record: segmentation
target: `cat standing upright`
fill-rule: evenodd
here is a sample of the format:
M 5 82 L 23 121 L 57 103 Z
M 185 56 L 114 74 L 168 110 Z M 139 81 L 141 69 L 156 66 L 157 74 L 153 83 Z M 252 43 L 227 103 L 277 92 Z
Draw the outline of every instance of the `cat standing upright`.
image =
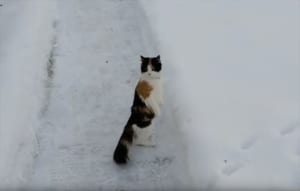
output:
M 131 108 L 131 114 L 127 123 L 120 138 L 116 148 L 113 155 L 114 161 L 118 164 L 125 164 L 129 158 L 128 159 L 128 154 L 130 146 L 134 144 L 142 146 L 155 146 L 153 134 L 153 127 L 152 122 L 153 118 L 160 115 L 163 102 L 163 92 L 161 72 L 162 68 L 161 60 L 159 55 L 156 57 L 145 57 L 141 56 L 141 76 L 136 86 L 135 91 L 134 97 L 133 104 Z

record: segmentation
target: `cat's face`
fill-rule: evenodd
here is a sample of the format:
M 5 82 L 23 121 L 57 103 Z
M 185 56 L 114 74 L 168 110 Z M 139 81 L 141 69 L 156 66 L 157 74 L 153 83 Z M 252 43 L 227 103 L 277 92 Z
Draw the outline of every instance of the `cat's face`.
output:
M 157 57 L 145 57 L 141 56 L 141 61 L 142 61 L 141 65 L 141 69 L 142 75 L 144 75 L 146 77 L 156 79 L 156 78 L 160 78 L 161 74 L 161 69 L 162 67 L 161 62 L 159 54 Z

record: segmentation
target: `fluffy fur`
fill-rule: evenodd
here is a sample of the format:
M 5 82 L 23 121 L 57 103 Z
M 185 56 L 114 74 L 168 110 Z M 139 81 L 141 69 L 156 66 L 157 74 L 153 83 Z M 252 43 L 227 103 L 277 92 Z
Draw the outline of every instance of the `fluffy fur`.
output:
M 129 160 L 128 154 L 130 146 L 134 144 L 141 146 L 155 146 L 155 143 L 153 139 L 153 127 L 152 122 L 153 118 L 160 115 L 163 102 L 162 80 L 161 77 L 161 65 L 160 56 L 154 57 L 145 57 L 141 56 L 141 76 L 139 81 L 136 86 L 135 91 L 134 97 L 133 104 L 131 108 L 131 114 L 123 131 L 113 155 L 114 161 L 118 164 L 124 164 Z

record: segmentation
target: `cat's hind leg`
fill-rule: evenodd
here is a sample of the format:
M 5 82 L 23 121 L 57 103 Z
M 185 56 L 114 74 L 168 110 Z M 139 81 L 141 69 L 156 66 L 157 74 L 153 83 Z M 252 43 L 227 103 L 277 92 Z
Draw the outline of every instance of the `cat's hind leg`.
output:
M 139 127 L 135 125 L 133 126 L 134 132 L 134 136 L 133 143 L 138 146 L 155 147 L 155 142 L 153 134 L 153 126 L 151 123 L 149 126 L 142 128 Z

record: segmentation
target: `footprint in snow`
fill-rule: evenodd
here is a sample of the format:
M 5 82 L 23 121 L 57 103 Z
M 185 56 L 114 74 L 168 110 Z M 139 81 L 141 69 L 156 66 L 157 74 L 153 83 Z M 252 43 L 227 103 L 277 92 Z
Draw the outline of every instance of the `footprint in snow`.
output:
M 225 175 L 230 176 L 235 173 L 240 169 L 245 166 L 244 165 L 244 164 L 240 162 L 233 162 L 232 164 L 228 163 L 225 159 L 224 163 L 225 161 L 226 165 L 222 170 L 222 173 Z
M 242 143 L 241 148 L 243 150 L 248 150 L 249 149 L 257 142 L 258 138 L 257 136 L 253 136 L 251 137 L 244 142 Z
M 298 127 L 299 129 L 300 123 L 300 122 L 295 122 L 297 123 L 292 123 L 286 127 L 281 129 L 280 134 L 283 136 L 293 133 Z
M 159 166 L 168 165 L 166 164 L 171 164 L 173 160 L 173 157 L 156 157 L 154 161 L 152 161 L 153 163 L 158 165 Z

